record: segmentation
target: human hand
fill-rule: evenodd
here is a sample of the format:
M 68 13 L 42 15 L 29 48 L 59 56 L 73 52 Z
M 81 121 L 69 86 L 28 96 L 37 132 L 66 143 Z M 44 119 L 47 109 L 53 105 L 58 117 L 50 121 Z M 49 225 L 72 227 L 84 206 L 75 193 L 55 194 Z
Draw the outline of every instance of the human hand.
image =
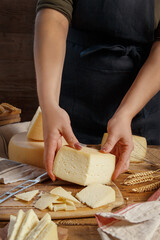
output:
M 115 170 L 112 176 L 112 180 L 114 180 L 122 173 L 126 171 L 129 167 L 129 161 L 130 155 L 134 147 L 132 139 L 131 124 L 131 120 L 128 116 L 118 115 L 120 114 L 116 114 L 109 120 L 107 128 L 108 136 L 108 137 L 105 144 L 101 147 L 101 152 L 106 153 L 111 153 L 115 155 L 116 157 L 116 165 Z
M 61 108 L 57 105 L 53 105 L 44 111 L 42 111 L 43 123 L 44 141 L 45 145 L 44 150 L 44 164 L 47 171 L 52 181 L 55 181 L 56 179 L 55 175 L 53 173 L 53 164 L 55 155 L 62 145 L 62 135 L 70 146 L 79 150 L 81 149 L 80 143 L 78 141 L 73 132 L 70 124 L 70 120 L 69 116 L 66 111 Z

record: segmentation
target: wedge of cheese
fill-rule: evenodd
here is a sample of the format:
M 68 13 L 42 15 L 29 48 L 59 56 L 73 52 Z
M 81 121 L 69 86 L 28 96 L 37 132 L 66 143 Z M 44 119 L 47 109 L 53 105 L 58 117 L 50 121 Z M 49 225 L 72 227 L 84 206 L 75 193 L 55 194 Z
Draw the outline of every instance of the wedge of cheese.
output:
M 9 238 L 10 237 L 13 230 L 14 226 L 16 222 L 16 216 L 10 215 L 10 220 L 8 230 L 7 238 Z
M 34 191 L 29 191 L 24 193 L 18 194 L 15 195 L 16 198 L 24 201 L 31 201 L 39 192 L 39 190 L 32 190 Z
M 130 162 L 141 162 L 146 155 L 147 151 L 147 142 L 145 138 L 140 136 L 133 135 L 133 139 L 134 149 L 131 154 L 130 158 Z M 104 133 L 101 144 L 102 147 L 104 145 L 107 139 L 108 135 L 108 133 Z
M 31 230 L 37 225 L 39 221 L 37 216 L 31 208 L 26 214 L 19 230 L 16 237 L 16 240 L 24 240 Z
M 52 194 L 54 195 L 52 196 L 58 196 L 65 199 L 72 201 L 76 203 L 79 203 L 79 201 L 71 195 L 71 194 L 61 187 L 57 187 L 53 189 L 49 192 Z
M 35 140 L 42 141 L 44 140 L 43 135 L 42 119 L 42 114 L 40 106 L 39 106 L 34 116 L 33 117 L 33 118 L 30 123 L 27 134 L 27 138 L 30 139 Z
M 44 142 L 40 142 L 27 139 L 27 132 L 23 132 L 17 134 L 12 137 L 9 143 L 8 150 L 9 159 L 19 162 L 28 164 L 36 166 L 42 168 L 44 168 L 43 160 L 44 146 Z
M 89 207 L 94 208 L 95 208 L 103 206 L 107 204 L 115 201 L 115 191 L 111 187 L 100 184 L 92 184 L 81 190 L 78 194 L 77 192 L 76 196 L 81 202 L 87 204 Z
M 27 134 L 27 138 L 32 140 L 39 141 L 44 141 L 43 132 L 43 127 L 42 114 L 40 106 L 39 106 L 29 125 Z M 63 137 L 62 138 L 62 146 L 67 144 L 67 143 Z
M 34 205 L 35 208 L 42 210 L 46 209 L 48 207 L 60 197 L 49 194 L 45 194 L 43 195 L 42 195 L 40 199 L 38 199 L 36 203 Z
M 64 180 L 75 183 L 85 186 L 90 184 L 93 183 L 101 183 L 105 184 L 111 181 L 111 178 L 115 168 L 115 156 L 112 154 L 104 154 L 95 149 L 84 147 L 80 150 L 78 150 L 65 146 L 63 146 L 58 152 L 55 158 L 53 170 L 53 173 L 58 177 Z
M 25 239 L 26 240 L 33 240 L 37 239 L 37 238 L 39 235 L 47 226 L 51 221 L 51 217 L 48 213 L 44 215 L 44 216 L 39 222 L 35 228 L 33 229 L 32 230 L 27 236 Z
M 12 232 L 10 228 L 10 232 L 8 232 L 8 240 L 17 240 L 16 237 L 18 233 L 20 228 L 21 228 L 22 223 L 25 217 L 25 212 L 24 214 L 23 210 L 19 210 L 18 214 L 16 218 L 16 221 L 12 228 Z
M 36 239 L 37 240 L 58 240 L 57 226 L 52 220 L 39 235 Z

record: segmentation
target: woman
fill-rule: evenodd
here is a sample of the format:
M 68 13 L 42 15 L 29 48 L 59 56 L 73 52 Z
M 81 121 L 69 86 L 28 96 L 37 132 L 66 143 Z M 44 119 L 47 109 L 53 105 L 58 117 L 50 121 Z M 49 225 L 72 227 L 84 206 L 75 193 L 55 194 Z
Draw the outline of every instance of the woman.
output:
M 37 14 L 35 28 L 35 34 L 34 51 L 38 93 L 40 105 L 42 109 L 45 147 L 44 159 L 46 168 L 53 182 L 56 179 L 52 172 L 53 162 L 55 154 L 61 146 L 61 136 L 64 136 L 69 145 L 77 149 L 82 149 L 79 142 L 94 144 L 100 143 L 103 134 L 107 129 L 109 136 L 101 151 L 105 153 L 110 152 L 116 155 L 117 159 L 116 169 L 113 175 L 113 180 L 117 178 L 119 174 L 128 169 L 130 152 L 134 149 L 131 134 L 135 134 L 145 136 L 149 144 L 160 144 L 160 95 L 159 91 L 160 87 L 160 38 L 160 5 L 159 0 L 146 0 L 144 5 L 144 0 L 123 0 L 98 0 L 39 0 L 37 7 Z

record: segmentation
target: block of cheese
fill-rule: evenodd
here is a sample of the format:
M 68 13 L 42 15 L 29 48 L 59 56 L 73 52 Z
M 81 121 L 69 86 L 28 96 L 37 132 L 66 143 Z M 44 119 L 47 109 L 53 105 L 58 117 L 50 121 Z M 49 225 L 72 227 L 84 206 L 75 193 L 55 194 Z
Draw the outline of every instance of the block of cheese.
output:
M 42 114 L 40 106 L 39 106 L 35 114 L 32 119 L 28 128 L 27 137 L 29 139 L 39 141 L 44 141 L 43 132 L 43 127 Z M 67 144 L 66 140 L 62 137 L 62 146 Z
M 42 114 L 40 106 L 39 106 L 36 112 L 31 121 L 28 129 L 27 136 L 30 139 L 35 140 L 42 141 L 44 140 L 43 135 L 42 119 Z
M 38 209 L 43 210 L 47 208 L 49 206 L 55 201 L 58 199 L 58 196 L 56 196 L 49 194 L 46 194 L 42 195 L 40 199 L 38 199 L 36 203 L 35 202 L 34 207 Z
M 24 214 L 23 210 L 19 210 L 18 214 L 16 218 L 16 221 L 13 227 L 12 226 L 12 230 L 9 234 L 9 231 L 8 233 L 9 237 L 8 235 L 8 240 L 15 240 L 18 232 L 20 228 L 25 217 L 25 212 Z
M 112 154 L 104 154 L 95 149 L 84 147 L 83 146 L 81 150 L 77 150 L 66 146 L 63 146 L 58 152 L 55 158 L 53 170 L 53 173 L 58 177 L 64 180 L 85 186 L 90 184 L 93 183 L 103 183 L 103 184 L 107 183 L 111 181 L 111 178 L 115 168 L 115 156 Z
M 138 136 L 133 135 L 134 150 L 132 152 L 130 157 L 130 161 L 133 162 L 139 162 L 143 161 L 144 157 L 145 158 L 147 151 L 147 143 L 146 138 Z
M 17 194 L 14 196 L 18 199 L 25 201 L 31 201 L 39 192 L 39 190 L 32 190 L 34 191 L 30 191 L 23 193 Z
M 133 137 L 134 150 L 132 152 L 130 158 L 130 162 L 141 162 L 146 155 L 147 151 L 147 142 L 145 138 L 140 136 L 132 135 Z M 102 147 L 104 145 L 107 139 L 108 135 L 108 133 L 104 133 L 101 144 Z
M 9 159 L 19 162 L 28 164 L 36 166 L 42 168 L 44 168 L 43 161 L 44 146 L 44 142 L 41 142 L 30 140 L 27 139 L 27 132 L 23 132 L 17 134 L 12 137 L 9 143 L 8 150 Z
M 103 184 L 95 183 L 97 184 L 92 184 L 83 189 L 78 193 L 77 192 L 76 196 L 82 203 L 86 203 L 89 207 L 94 208 L 100 207 L 105 205 L 107 204 L 115 201 L 115 193 L 114 189 L 113 189 L 109 186 L 101 185 Z
M 47 213 L 46 213 L 43 218 L 42 218 L 34 229 L 32 229 L 32 230 L 27 236 L 25 240 L 33 240 L 37 239 L 37 238 L 39 235 L 46 227 L 51 221 L 51 216 Z
M 53 189 L 49 192 L 52 194 L 56 196 L 58 196 L 65 199 L 72 201 L 76 203 L 79 203 L 79 201 L 71 195 L 71 194 L 61 187 L 57 187 Z
M 14 226 L 16 222 L 16 216 L 10 215 L 10 220 L 8 230 L 7 238 L 9 238 L 13 230 Z
M 31 230 L 37 225 L 39 221 L 37 216 L 31 208 L 29 211 L 28 210 L 24 218 L 20 228 L 17 234 L 16 239 L 17 240 L 24 240 Z
M 43 160 L 44 148 L 44 142 L 42 141 L 35 141 L 27 138 L 27 132 L 23 132 L 15 135 L 11 138 L 8 147 L 8 155 L 10 160 L 14 160 L 15 161 L 32 165 L 42 168 L 44 168 Z M 64 138 L 62 138 L 62 146 L 66 144 L 66 142 Z
M 52 220 L 39 235 L 36 239 L 37 240 L 58 240 L 57 226 Z

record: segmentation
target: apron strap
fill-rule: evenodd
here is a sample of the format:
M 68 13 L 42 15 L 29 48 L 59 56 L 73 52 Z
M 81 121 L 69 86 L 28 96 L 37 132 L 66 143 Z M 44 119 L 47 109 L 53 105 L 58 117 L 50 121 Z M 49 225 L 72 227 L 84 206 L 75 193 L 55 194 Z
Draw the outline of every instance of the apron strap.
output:
M 141 62 L 141 54 L 145 52 L 145 49 L 149 49 L 145 47 L 140 47 L 132 45 L 126 46 L 122 45 L 104 44 L 96 44 L 98 45 L 93 45 L 85 49 L 80 52 L 80 57 L 82 58 L 92 54 L 94 54 L 100 51 L 113 52 L 111 53 L 119 54 L 121 56 L 130 56 L 136 64 L 137 65 L 139 65 Z

